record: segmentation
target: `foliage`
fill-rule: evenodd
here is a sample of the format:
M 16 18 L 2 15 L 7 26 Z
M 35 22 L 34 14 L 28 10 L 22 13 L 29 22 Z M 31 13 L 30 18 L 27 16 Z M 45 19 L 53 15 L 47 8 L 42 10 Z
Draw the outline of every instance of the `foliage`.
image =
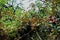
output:
M 33 6 L 31 10 L 25 11 L 18 7 L 15 9 L 14 9 L 13 5 L 6 6 L 5 4 L 9 1 L 5 0 L 0 0 L 0 40 L 59 40 L 60 34 L 60 18 L 59 13 L 60 15 L 60 9 L 59 5 L 60 3 L 59 2 L 55 0 L 53 2 L 56 4 L 52 5 L 51 4 L 51 3 L 54 4 L 50 1 L 44 1 L 44 5 L 46 6 L 42 6 L 39 2 L 40 1 L 35 2 L 37 3 L 30 6 Z M 35 6 L 37 6 L 39 10 L 38 11 L 37 13 L 35 10 Z M 54 6 L 54 8 L 50 7 L 53 6 Z M 55 6 L 56 5 L 58 6 Z

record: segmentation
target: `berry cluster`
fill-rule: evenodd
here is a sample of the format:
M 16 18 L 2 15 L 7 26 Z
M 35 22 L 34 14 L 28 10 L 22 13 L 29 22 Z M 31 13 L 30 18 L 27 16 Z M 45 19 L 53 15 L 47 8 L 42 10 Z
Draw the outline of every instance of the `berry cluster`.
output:
M 54 16 L 50 16 L 47 18 L 49 23 L 51 23 L 56 24 L 57 22 L 57 18 Z

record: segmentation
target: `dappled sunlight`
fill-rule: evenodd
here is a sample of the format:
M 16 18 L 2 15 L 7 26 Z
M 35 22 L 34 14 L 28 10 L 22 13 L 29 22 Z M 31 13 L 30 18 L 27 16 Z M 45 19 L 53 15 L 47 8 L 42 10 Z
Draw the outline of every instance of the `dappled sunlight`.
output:
M 51 1 L 53 0 L 49 1 L 51 0 L 7 0 L 9 1 L 5 0 L 0 0 L 0 40 L 60 40 L 60 4 L 59 6 L 60 2 L 59 0 L 59 2 L 55 0 Z

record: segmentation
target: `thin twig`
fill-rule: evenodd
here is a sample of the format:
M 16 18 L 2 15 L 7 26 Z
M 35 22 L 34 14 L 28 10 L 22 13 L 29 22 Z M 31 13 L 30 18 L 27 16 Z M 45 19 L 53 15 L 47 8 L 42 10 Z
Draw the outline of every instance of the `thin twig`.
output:
M 36 30 L 37 37 L 38 35 L 39 40 L 43 40 L 42 39 L 39 35 L 37 31 Z
M 33 39 L 35 38 L 31 37 L 32 40 L 35 40 Z

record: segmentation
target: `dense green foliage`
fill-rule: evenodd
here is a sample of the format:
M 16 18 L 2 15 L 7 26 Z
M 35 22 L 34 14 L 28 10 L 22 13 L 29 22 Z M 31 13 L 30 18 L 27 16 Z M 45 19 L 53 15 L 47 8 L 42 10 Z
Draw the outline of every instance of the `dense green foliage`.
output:
M 59 6 L 60 2 L 59 4 L 60 1 L 56 1 L 56 0 L 51 1 L 45 0 L 44 2 L 45 6 L 42 6 L 39 2 L 39 0 L 36 1 L 36 4 L 31 3 L 31 7 L 32 9 L 27 11 L 23 11 L 25 10 L 17 6 L 17 7 L 18 8 L 14 9 L 13 5 L 6 6 L 5 3 L 6 5 L 8 1 L 11 1 L 9 0 L 0 0 L 0 40 L 60 40 L 60 4 Z M 35 10 L 35 6 L 37 6 L 39 10 L 37 11 Z

